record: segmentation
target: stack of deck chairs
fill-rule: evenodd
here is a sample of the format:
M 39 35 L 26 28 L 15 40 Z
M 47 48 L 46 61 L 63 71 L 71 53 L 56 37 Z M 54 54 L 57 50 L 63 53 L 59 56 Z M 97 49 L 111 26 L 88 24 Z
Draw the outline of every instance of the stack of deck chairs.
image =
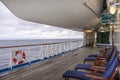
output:
M 96 55 L 97 54 L 87 55 L 89 56 L 85 58 L 83 62 L 83 64 L 80 64 L 76 65 L 74 70 L 67 70 L 63 75 L 63 76 L 65 80 L 70 80 L 68 79 L 73 78 L 79 80 L 115 80 L 115 76 L 118 74 L 119 70 L 119 64 L 120 66 L 119 62 L 120 64 L 119 59 L 118 52 L 115 47 L 112 47 L 109 52 L 108 51 L 106 56 L 101 56 L 101 54 L 99 55 L 100 54 Z M 95 62 L 94 65 L 90 64 L 84 64 L 88 61 L 93 61 Z

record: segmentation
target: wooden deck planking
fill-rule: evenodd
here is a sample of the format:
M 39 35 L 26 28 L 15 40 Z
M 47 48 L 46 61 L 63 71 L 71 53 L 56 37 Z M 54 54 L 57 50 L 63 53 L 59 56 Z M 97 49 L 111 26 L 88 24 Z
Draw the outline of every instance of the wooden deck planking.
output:
M 75 65 L 76 65 L 83 62 L 83 60 L 88 54 L 93 53 L 99 53 L 98 50 L 98 48 L 89 48 L 86 47 L 82 48 L 78 50 L 68 54 L 66 54 L 62 56 L 57 57 L 52 59 L 47 60 L 43 62 L 38 63 L 30 66 L 15 70 L 6 75 L 2 76 L 0 76 L 0 80 L 63 80 L 62 75 L 66 70 L 70 69 L 74 69 Z

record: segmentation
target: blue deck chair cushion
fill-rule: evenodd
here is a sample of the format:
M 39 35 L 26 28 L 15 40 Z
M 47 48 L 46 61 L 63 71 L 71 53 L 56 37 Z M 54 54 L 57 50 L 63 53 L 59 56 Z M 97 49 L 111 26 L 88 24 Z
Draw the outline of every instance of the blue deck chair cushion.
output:
M 63 77 L 70 78 L 78 79 L 85 80 L 90 80 L 90 78 L 85 76 L 85 74 L 90 74 L 87 72 L 77 71 L 71 70 L 67 70 L 63 75 Z
M 92 74 L 89 72 L 77 71 L 71 70 L 66 71 L 63 75 L 63 77 L 67 78 L 71 78 L 83 80 L 90 80 L 90 77 L 84 76 L 87 74 Z M 114 57 L 114 60 L 112 64 L 107 71 L 102 74 L 101 73 L 101 77 L 106 78 L 106 80 L 109 80 L 113 74 L 115 70 L 119 64 L 119 61 L 117 56 L 115 59 Z
M 96 57 L 87 57 L 83 60 L 88 61 L 94 61 L 98 58 Z
M 114 51 L 114 46 L 106 56 L 110 57 Z
M 119 64 L 119 59 L 117 58 L 119 57 L 115 58 L 112 64 L 108 70 L 102 75 L 102 77 L 107 78 L 109 80 L 109 79 L 113 74 L 115 70 Z
M 76 69 L 80 69 L 91 70 L 92 65 L 88 64 L 79 64 L 74 68 Z M 114 51 L 113 56 L 111 58 L 108 62 L 106 66 L 105 66 L 107 70 L 109 67 L 110 67 L 114 60 L 117 56 L 118 51 Z
M 91 54 L 89 55 L 87 56 L 89 57 L 98 57 L 98 54 Z M 114 48 L 112 48 L 110 53 L 106 55 L 109 56 L 110 56 L 114 50 Z
M 98 54 L 90 54 L 92 55 L 88 55 L 88 57 L 98 57 Z
M 114 52 L 107 65 L 106 64 L 106 68 L 109 68 L 112 64 L 115 58 L 117 58 L 118 51 L 117 50 L 115 51 Z
M 83 60 L 86 61 L 94 61 L 98 58 L 96 57 L 87 57 Z M 108 53 L 106 57 L 109 59 L 111 56 L 114 50 L 114 48 L 112 48 L 112 50 Z
M 79 64 L 74 68 L 77 69 L 83 69 L 90 70 L 92 66 L 93 65 L 87 64 Z

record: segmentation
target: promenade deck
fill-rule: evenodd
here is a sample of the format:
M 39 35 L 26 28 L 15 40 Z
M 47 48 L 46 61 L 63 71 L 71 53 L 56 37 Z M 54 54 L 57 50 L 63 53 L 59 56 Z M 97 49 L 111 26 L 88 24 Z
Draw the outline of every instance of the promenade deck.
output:
M 68 54 L 64 54 L 64 55 L 53 58 L 39 63 L 34 64 L 30 66 L 25 67 L 14 70 L 6 74 L 0 76 L 0 80 L 63 80 L 62 74 L 67 70 L 70 69 L 74 69 L 74 68 L 77 64 L 82 63 L 84 58 L 88 55 L 88 54 L 93 53 L 91 54 L 96 53 L 94 54 L 99 53 L 99 49 L 101 48 L 94 48 L 86 47 L 82 47 L 84 48 L 80 48 L 80 49 L 73 52 L 69 52 Z

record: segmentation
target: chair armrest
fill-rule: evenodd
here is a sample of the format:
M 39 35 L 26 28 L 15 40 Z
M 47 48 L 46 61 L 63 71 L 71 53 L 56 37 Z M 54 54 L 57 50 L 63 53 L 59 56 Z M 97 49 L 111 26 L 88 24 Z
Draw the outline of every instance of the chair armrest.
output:
M 93 73 L 103 72 L 107 71 L 103 69 L 98 69 L 92 68 L 94 69 L 90 69 L 93 70 Z
M 101 63 L 107 64 L 108 62 L 109 61 L 103 60 L 101 60 Z
M 99 60 L 106 60 L 107 62 L 107 58 L 104 58 L 100 57 Z
M 97 69 L 106 70 L 106 68 L 105 67 L 97 66 L 92 66 L 91 70 L 92 69 Z

